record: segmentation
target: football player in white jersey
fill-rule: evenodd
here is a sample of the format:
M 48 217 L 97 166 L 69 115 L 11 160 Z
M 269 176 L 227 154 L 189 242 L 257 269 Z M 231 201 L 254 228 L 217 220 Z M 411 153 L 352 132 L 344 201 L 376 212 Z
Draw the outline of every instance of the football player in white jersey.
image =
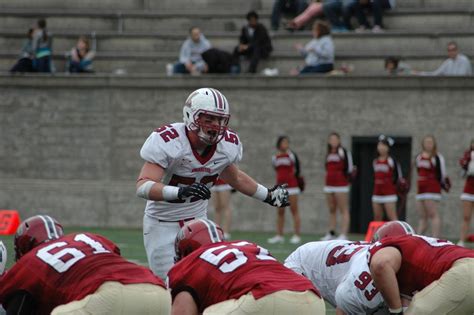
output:
M 285 261 L 285 266 L 309 278 L 320 291 L 324 299 L 336 308 L 338 315 L 349 314 L 386 314 L 388 310 L 384 304 L 383 298 L 374 285 L 368 264 L 367 255 L 371 243 L 336 240 L 331 241 L 311 242 L 298 247 Z M 391 221 L 390 235 L 414 234 L 413 228 L 403 221 Z M 376 237 L 384 237 L 379 233 Z
M 186 221 L 206 217 L 208 201 L 211 195 L 210 189 L 219 177 L 239 191 L 276 207 L 283 207 L 288 204 L 288 191 L 282 186 L 276 186 L 270 189 L 264 187 L 238 168 L 237 163 L 242 159 L 242 145 L 238 135 L 227 127 L 230 117 L 229 104 L 223 93 L 211 88 L 201 88 L 191 93 L 185 102 L 183 110 L 184 123 L 175 123 L 156 129 L 145 142 L 140 152 L 141 156 L 145 161 L 137 181 L 137 195 L 147 200 L 144 218 L 144 242 L 149 264 L 154 273 L 164 279 L 174 262 L 174 242 L 176 235 Z

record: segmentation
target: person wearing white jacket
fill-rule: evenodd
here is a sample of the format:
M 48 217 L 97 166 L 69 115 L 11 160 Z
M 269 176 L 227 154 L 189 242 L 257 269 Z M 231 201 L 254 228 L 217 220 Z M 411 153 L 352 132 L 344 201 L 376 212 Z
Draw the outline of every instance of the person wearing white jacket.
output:
M 334 69 L 335 49 L 333 41 L 330 32 L 330 28 L 328 24 L 324 22 L 318 21 L 313 26 L 313 34 L 314 38 L 304 46 L 300 44 L 295 45 L 295 47 L 305 58 L 305 67 L 299 71 L 299 74 L 318 73 L 326 73 L 331 71 Z

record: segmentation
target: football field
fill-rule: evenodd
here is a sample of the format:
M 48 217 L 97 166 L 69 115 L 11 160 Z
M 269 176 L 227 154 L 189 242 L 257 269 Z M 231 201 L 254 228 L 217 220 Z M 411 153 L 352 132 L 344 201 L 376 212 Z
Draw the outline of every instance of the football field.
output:
M 117 244 L 120 248 L 123 256 L 131 261 L 144 265 L 147 265 L 145 250 L 143 245 L 142 230 L 138 229 L 106 228 L 92 228 L 70 227 L 65 229 L 65 233 L 82 232 L 90 232 L 99 234 L 108 238 Z M 246 240 L 254 242 L 268 249 L 278 260 L 283 261 L 298 245 L 289 244 L 288 240 L 283 244 L 276 244 L 272 245 L 267 243 L 267 239 L 273 235 L 272 233 L 256 232 L 236 232 L 232 233 L 232 240 Z M 0 236 L 0 240 L 4 242 L 8 251 L 8 256 L 7 269 L 14 263 L 13 236 Z M 307 242 L 319 240 L 322 235 L 308 234 L 302 234 L 302 244 Z M 350 240 L 362 240 L 365 235 L 357 234 L 349 234 Z M 326 303 L 327 309 L 326 314 L 335 314 L 335 309 L 330 305 Z
M 142 230 L 138 229 L 106 228 L 92 228 L 70 227 L 65 229 L 65 233 L 82 232 L 88 232 L 100 234 L 108 238 L 117 244 L 121 250 L 122 255 L 129 260 L 143 265 L 147 265 L 147 261 L 143 243 Z M 286 243 L 273 245 L 267 243 L 267 239 L 273 235 L 272 233 L 254 232 L 232 232 L 232 240 L 246 240 L 254 242 L 268 249 L 278 260 L 283 261 L 298 245 L 289 244 L 289 236 Z M 4 242 L 8 251 L 8 256 L 7 269 L 14 263 L 13 236 L 0 236 L 0 240 Z M 302 244 L 311 241 L 319 240 L 322 235 L 316 235 L 302 234 Z M 326 302 L 327 310 L 327 314 L 335 314 L 335 309 Z M 350 234 L 352 240 L 359 240 L 363 239 L 363 235 L 357 234 Z

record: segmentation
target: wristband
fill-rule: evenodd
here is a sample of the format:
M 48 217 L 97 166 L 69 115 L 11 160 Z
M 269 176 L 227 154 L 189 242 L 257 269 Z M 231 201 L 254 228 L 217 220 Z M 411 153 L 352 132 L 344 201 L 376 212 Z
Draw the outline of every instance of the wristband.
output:
M 393 309 L 389 308 L 389 312 L 392 314 L 399 314 L 403 313 L 403 307 L 401 307 L 397 309 Z
M 179 187 L 171 186 L 167 185 L 162 188 L 162 195 L 164 200 L 166 201 L 170 201 L 177 200 L 178 198 Z
M 263 201 L 267 198 L 268 194 L 268 189 L 262 185 L 258 183 L 256 192 L 251 196 L 254 198 Z
M 149 194 L 153 186 L 156 182 L 150 180 L 148 181 L 147 181 L 138 187 L 136 192 L 137 196 L 148 200 L 149 198 Z

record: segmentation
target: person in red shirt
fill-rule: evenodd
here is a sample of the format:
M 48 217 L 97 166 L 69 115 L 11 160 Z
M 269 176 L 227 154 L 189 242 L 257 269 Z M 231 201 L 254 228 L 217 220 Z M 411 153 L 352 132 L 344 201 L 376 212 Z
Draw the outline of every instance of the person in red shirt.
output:
M 463 192 L 461 195 L 461 198 L 463 206 L 463 221 L 461 227 L 460 236 L 460 240 L 458 245 L 463 246 L 466 240 L 472 215 L 474 211 L 474 138 L 471 142 L 470 147 L 465 153 L 459 162 L 463 170 L 463 174 L 466 178 L 466 180 Z
M 390 149 L 394 144 L 394 140 L 390 137 L 381 134 L 378 139 L 377 150 L 378 157 L 373 161 L 374 177 L 374 188 L 372 198 L 372 202 L 374 217 L 374 221 L 383 221 L 384 208 L 389 221 L 393 221 L 398 219 L 396 208 L 396 204 L 398 199 L 397 194 L 397 184 L 402 181 L 403 181 L 401 168 L 399 164 L 390 154 Z
M 270 255 L 267 250 L 253 243 L 245 241 L 237 241 L 229 242 L 223 241 L 223 234 L 221 228 L 211 221 L 206 219 L 198 219 L 185 224 L 176 237 L 175 247 L 176 251 L 176 263 L 169 272 L 167 281 L 173 300 L 172 315 L 196 315 L 202 313 L 206 315 L 243 314 L 290 314 L 294 313 L 299 315 L 314 314 L 325 314 L 325 306 L 318 291 L 308 279 L 287 268 Z
M 438 212 L 438 205 L 441 198 L 441 190 L 443 189 L 448 193 L 450 186 L 450 182 L 447 176 L 444 157 L 438 153 L 436 141 L 433 136 L 429 135 L 423 138 L 421 145 L 422 152 L 415 157 L 415 165 L 418 174 L 417 185 L 417 193 L 416 197 L 417 203 L 417 208 L 420 216 L 417 234 L 425 234 L 428 224 L 428 219 L 431 219 L 432 237 L 439 237 L 441 230 L 441 219 Z
M 290 243 L 297 244 L 301 242 L 300 231 L 300 217 L 298 209 L 298 196 L 301 192 L 299 185 L 298 178 L 300 178 L 300 165 L 298 157 L 294 152 L 290 150 L 290 144 L 288 136 L 280 136 L 277 140 L 276 147 L 278 151 L 272 158 L 272 163 L 276 173 L 276 179 L 277 185 L 287 185 L 287 190 L 289 194 L 290 209 L 293 217 L 294 229 L 294 234 L 290 240 Z M 277 234 L 268 240 L 269 244 L 284 243 L 284 227 L 285 207 L 278 207 L 277 226 Z
M 225 240 L 231 239 L 230 228 L 231 228 L 232 214 L 230 202 L 232 190 L 232 187 L 224 181 L 219 178 L 211 189 L 212 193 L 212 197 L 215 213 L 215 220 L 219 225 L 223 226 Z
M 19 227 L 14 239 L 16 262 L 14 266 L 0 278 L 0 302 L 9 314 L 28 314 L 32 312 L 39 315 L 46 314 L 69 314 L 73 313 L 102 314 L 170 314 L 171 300 L 163 282 L 148 269 L 130 262 L 120 256 L 120 249 L 109 240 L 99 235 L 88 233 L 78 233 L 63 235 L 62 226 L 54 219 L 45 215 L 38 215 L 25 220 Z
M 349 205 L 349 197 L 350 179 L 354 171 L 351 152 L 345 149 L 341 144 L 340 134 L 333 132 L 328 137 L 326 161 L 326 172 L 324 192 L 326 194 L 326 198 L 329 210 L 329 231 L 321 240 L 325 241 L 333 239 L 347 239 L 347 235 L 349 231 L 350 220 Z M 342 214 L 341 231 L 339 237 L 336 237 L 337 213 L 338 208 Z
M 405 313 L 418 315 L 431 314 L 472 314 L 474 310 L 474 251 L 455 245 L 448 241 L 417 235 L 404 235 L 383 238 L 373 244 L 369 250 L 369 263 L 371 274 L 377 288 L 382 294 L 391 314 L 403 314 L 401 296 L 414 297 Z

